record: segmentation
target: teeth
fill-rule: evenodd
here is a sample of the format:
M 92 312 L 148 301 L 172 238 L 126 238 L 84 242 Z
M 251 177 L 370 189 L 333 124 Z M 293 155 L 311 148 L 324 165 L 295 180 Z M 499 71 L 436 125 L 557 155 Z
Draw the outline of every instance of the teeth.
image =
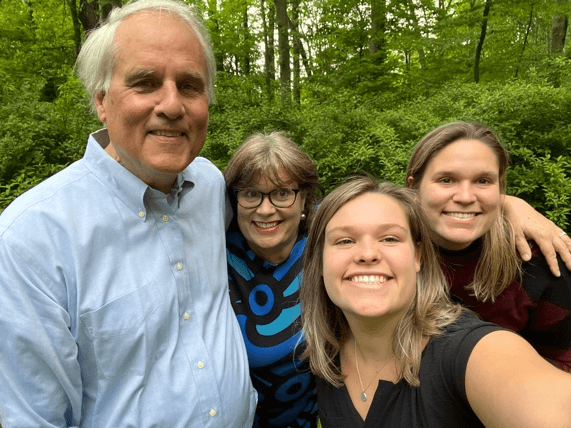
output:
M 350 278 L 351 282 L 368 283 L 368 284 L 375 283 L 383 283 L 388 281 L 388 277 L 381 275 L 358 275 L 360 276 L 355 276 Z
M 477 215 L 474 213 L 470 213 L 452 212 L 448 212 L 450 213 L 446 213 L 446 215 L 453 217 L 464 219 L 471 218 L 475 217 Z
M 177 137 L 182 135 L 182 133 L 177 131 L 160 130 L 156 130 L 151 132 L 153 134 L 159 136 L 173 137 Z
M 254 222 L 254 224 L 258 227 L 263 229 L 267 229 L 272 228 L 278 225 L 280 223 L 277 221 L 273 222 L 264 223 L 260 222 Z

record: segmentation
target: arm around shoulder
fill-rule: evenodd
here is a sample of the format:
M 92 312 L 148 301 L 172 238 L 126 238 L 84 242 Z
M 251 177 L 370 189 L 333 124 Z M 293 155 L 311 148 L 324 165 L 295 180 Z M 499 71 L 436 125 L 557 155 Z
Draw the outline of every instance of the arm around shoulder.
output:
M 538 212 L 530 205 L 522 199 L 512 196 L 505 196 L 504 200 L 503 207 L 514 232 L 517 248 L 523 259 L 527 261 L 531 258 L 531 250 L 526 239 L 532 239 L 538 244 L 548 263 L 554 275 L 559 276 L 560 272 L 557 260 L 557 253 L 571 271 L 571 238 L 560 228 L 550 220 L 546 218 Z
M 509 331 L 495 331 L 482 338 L 473 349 L 467 364 L 465 382 L 467 395 L 470 406 L 486 427 L 541 428 L 571 428 L 571 375 L 556 368 L 542 358 L 523 338 Z

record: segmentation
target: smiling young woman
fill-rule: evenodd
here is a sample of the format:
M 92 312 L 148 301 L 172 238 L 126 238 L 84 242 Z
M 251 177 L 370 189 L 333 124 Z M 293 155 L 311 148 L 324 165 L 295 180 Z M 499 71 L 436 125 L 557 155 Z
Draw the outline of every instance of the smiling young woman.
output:
M 541 426 L 568 427 L 571 423 L 571 375 L 555 368 L 547 362 L 522 338 L 493 324 L 479 319 L 448 299 L 447 285 L 421 208 L 414 191 L 385 183 L 380 185 L 367 177 L 344 184 L 323 199 L 309 232 L 300 299 L 304 307 L 302 318 L 307 344 L 304 354 L 317 378 L 318 413 L 324 428 L 357 427 L 426 427 L 443 428 L 496 426 L 526 428 Z
M 348 321 L 353 318 L 387 316 L 391 315 L 400 320 L 414 293 L 417 273 L 420 268 L 420 251 L 412 241 L 404 210 L 393 198 L 382 194 L 364 194 L 348 202 L 330 219 L 325 231 L 325 241 L 323 253 L 323 272 L 325 287 L 330 299 L 343 311 Z
M 534 257 L 528 262 L 524 262 L 517 253 L 511 222 L 503 213 L 502 200 L 506 192 L 506 174 L 508 163 L 508 154 L 491 130 L 475 123 L 455 122 L 440 127 L 426 135 L 417 145 L 410 159 L 407 171 L 407 185 L 417 190 L 419 199 L 432 231 L 432 239 L 439 247 L 442 267 L 450 283 L 450 291 L 456 300 L 478 313 L 482 318 L 519 333 L 534 346 L 539 353 L 563 370 L 571 371 L 571 272 L 561 263 L 561 276 L 557 277 L 551 273 L 545 259 L 534 246 Z
M 478 140 L 458 140 L 443 148 L 428 164 L 419 187 L 419 192 L 421 204 L 435 232 L 433 238 L 438 245 L 449 250 L 462 250 L 487 233 L 498 219 L 501 206 L 501 192 L 499 178 L 500 167 L 497 156 L 491 147 Z

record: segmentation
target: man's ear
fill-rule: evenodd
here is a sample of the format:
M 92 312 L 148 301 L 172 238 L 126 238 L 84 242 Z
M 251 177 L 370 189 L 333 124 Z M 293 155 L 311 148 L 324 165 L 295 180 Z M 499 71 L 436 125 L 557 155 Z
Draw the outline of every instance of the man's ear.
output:
M 101 92 L 96 93 L 94 97 L 95 105 L 96 105 L 97 115 L 99 119 L 102 123 L 106 123 L 106 119 L 105 98 L 106 95 L 104 91 L 99 91 Z

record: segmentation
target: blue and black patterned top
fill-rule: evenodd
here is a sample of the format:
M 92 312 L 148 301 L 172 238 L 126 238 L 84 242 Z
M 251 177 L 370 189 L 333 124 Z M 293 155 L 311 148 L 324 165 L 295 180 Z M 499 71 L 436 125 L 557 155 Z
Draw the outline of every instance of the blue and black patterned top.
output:
M 309 369 L 308 362 L 297 359 L 304 349 L 305 339 L 301 329 L 299 291 L 303 269 L 303 255 L 307 238 L 303 236 L 298 239 L 289 256 L 283 263 L 276 265 L 267 262 L 256 256 L 248 246 L 244 237 L 239 231 L 227 232 L 227 254 L 230 294 L 231 302 L 239 323 L 245 341 L 249 362 L 252 381 L 258 393 L 258 405 L 255 418 L 254 427 L 302 427 L 307 428 L 316 426 L 317 412 L 315 389 L 315 380 Z

